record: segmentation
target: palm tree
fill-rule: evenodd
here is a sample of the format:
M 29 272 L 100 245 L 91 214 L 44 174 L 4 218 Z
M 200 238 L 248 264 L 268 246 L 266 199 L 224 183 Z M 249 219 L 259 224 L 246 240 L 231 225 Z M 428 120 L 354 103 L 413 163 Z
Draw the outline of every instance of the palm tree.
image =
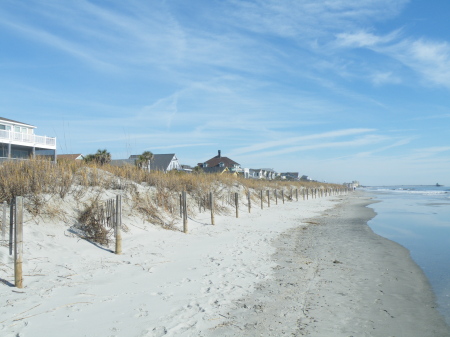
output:
M 95 155 L 91 154 L 87 154 L 89 155 L 83 156 L 83 160 L 87 163 L 92 162 L 96 160 L 95 157 Z
M 150 172 L 150 163 L 153 159 L 154 158 L 154 154 L 150 151 L 144 151 L 138 158 L 136 161 L 136 165 L 141 168 L 143 168 L 147 167 Z
M 102 150 L 99 149 L 95 155 L 95 160 L 98 164 L 103 165 L 111 162 L 111 155 L 106 149 Z

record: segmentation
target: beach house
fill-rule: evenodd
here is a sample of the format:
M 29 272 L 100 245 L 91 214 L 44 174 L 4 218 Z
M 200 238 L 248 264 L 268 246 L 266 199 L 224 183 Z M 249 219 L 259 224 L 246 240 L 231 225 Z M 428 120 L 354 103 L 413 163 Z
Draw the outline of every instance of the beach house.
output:
M 26 159 L 33 158 L 37 156 L 50 158 L 51 160 L 56 161 L 57 154 L 56 151 L 56 138 L 54 137 L 41 136 L 34 134 L 35 126 L 20 122 L 1 117 L 0 118 L 0 161 L 11 160 Z
M 147 165 L 143 165 L 142 168 L 146 170 L 152 171 L 156 171 L 167 172 L 174 170 L 182 170 L 182 167 L 176 155 L 174 154 L 154 154 L 152 159 Z M 110 164 L 116 166 L 132 165 L 136 165 L 136 160 L 139 160 L 139 155 L 132 155 L 127 159 L 121 159 L 111 160 Z

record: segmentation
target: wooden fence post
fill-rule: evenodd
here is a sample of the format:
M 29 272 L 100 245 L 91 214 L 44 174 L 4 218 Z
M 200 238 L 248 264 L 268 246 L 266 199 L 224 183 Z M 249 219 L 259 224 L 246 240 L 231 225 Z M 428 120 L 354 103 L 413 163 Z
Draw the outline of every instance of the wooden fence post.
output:
M 248 199 L 248 210 L 250 214 L 251 212 L 251 194 L 249 190 L 248 193 L 248 197 L 247 195 Z
M 235 202 L 236 214 L 236 218 L 239 218 L 239 195 L 236 191 L 235 196 Z
M 260 193 L 261 205 L 261 209 L 263 209 L 263 192 L 261 189 Z
M 2 226 L 2 240 L 5 240 L 6 232 L 6 223 L 7 215 L 6 217 L 7 207 L 7 203 L 5 200 L 3 203 L 3 209 Z
M 293 201 L 293 191 L 291 187 L 290 192 L 290 200 Z
M 23 288 L 23 276 L 22 272 L 23 252 L 23 197 L 19 196 L 15 199 L 16 207 L 16 227 L 15 225 L 14 263 L 15 286 L 18 288 Z
M 116 197 L 115 218 L 115 254 L 119 254 L 118 255 L 122 254 L 122 235 L 121 231 L 122 223 L 122 210 L 121 195 L 117 195 Z
M 275 189 L 275 200 L 277 206 L 278 204 L 278 198 L 277 193 L 277 189 Z
M 184 217 L 183 216 L 183 203 L 182 194 L 181 192 L 179 196 L 180 212 L 180 218 Z
M 302 193 L 303 200 L 305 200 L 305 188 L 304 190 L 303 188 Z
M 15 198 L 14 196 L 11 200 L 10 205 L 10 220 L 9 239 L 9 254 L 12 255 L 13 255 L 13 251 L 14 235 L 14 229 L 15 209 Z
M 181 192 L 183 193 L 183 230 L 184 233 L 188 233 L 188 223 L 187 206 L 187 195 L 186 191 Z
M 270 190 L 267 190 L 267 195 L 268 203 L 268 207 L 270 207 Z
M 309 188 L 307 188 L 306 191 L 306 199 L 309 200 Z
M 284 197 L 284 190 L 281 190 L 282 201 L 284 205 L 284 200 L 285 202 Z
M 296 201 L 298 201 L 298 189 L 296 189 Z
M 214 225 L 215 225 L 214 210 L 214 197 L 212 192 L 210 192 L 209 195 L 210 203 L 211 219 L 211 224 Z

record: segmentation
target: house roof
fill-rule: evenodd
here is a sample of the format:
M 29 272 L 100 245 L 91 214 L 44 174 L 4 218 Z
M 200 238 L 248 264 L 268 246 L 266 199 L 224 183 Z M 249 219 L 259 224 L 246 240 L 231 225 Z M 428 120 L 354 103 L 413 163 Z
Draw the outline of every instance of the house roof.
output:
M 202 166 L 203 164 L 207 164 L 207 167 L 219 167 L 220 163 L 223 163 L 225 167 L 233 168 L 235 165 L 240 166 L 240 164 L 227 157 L 222 157 L 219 150 L 219 154 L 203 163 L 199 163 L 199 166 Z
M 82 154 L 58 154 L 57 157 L 58 160 L 73 160 L 82 159 Z
M 24 125 L 29 126 L 35 128 L 36 128 L 35 126 L 28 124 L 24 123 L 9 119 L 1 117 L 0 116 L 0 121 L 2 121 L 12 123 Z
M 174 158 L 176 154 L 155 154 L 153 159 L 151 162 L 151 169 L 154 170 L 166 171 L 168 169 L 169 165 Z
M 152 171 L 153 170 L 166 171 L 168 168 L 171 162 L 174 158 L 176 154 L 154 154 L 153 158 L 150 163 L 150 167 Z M 140 155 L 131 155 L 128 160 L 134 160 L 138 159 Z
M 115 159 L 110 161 L 110 164 L 114 166 L 118 166 L 135 165 L 135 160 L 133 159 Z
M 286 173 L 282 173 L 282 175 L 287 176 L 295 177 L 298 178 L 299 174 L 298 172 L 284 172 Z

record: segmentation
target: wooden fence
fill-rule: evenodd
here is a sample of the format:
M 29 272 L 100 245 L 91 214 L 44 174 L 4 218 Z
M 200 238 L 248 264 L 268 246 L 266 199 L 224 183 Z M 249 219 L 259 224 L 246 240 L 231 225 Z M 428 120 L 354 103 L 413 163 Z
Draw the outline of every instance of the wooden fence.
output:
M 22 271 L 23 255 L 23 197 L 18 196 L 11 200 L 9 204 L 5 201 L 1 204 L 2 215 L 1 220 L 1 234 L 2 242 L 9 242 L 9 255 L 14 255 L 14 283 L 17 288 L 23 288 L 23 275 Z M 6 233 L 9 228 L 9 238 L 6 240 Z
M 14 272 L 15 286 L 19 288 L 23 288 L 23 275 L 22 271 L 23 253 L 23 197 L 17 196 L 8 204 L 5 200 L 1 205 L 2 217 L 0 218 L 1 222 L 1 234 L 2 242 L 9 242 L 9 254 L 14 256 Z M 100 225 L 106 228 L 114 229 L 115 243 L 115 254 L 122 254 L 122 198 L 118 194 L 115 199 L 110 199 L 95 208 L 94 216 Z M 259 196 L 262 210 L 265 202 L 270 208 L 270 201 L 275 198 L 275 204 L 278 205 L 278 197 L 284 203 L 286 199 L 290 201 L 298 200 L 299 191 L 291 189 L 286 194 L 283 189 L 274 191 L 264 190 L 259 191 L 258 195 L 254 193 L 252 197 L 256 198 Z M 302 189 L 301 194 L 304 201 L 310 198 L 324 197 L 346 193 L 350 190 L 344 188 L 340 189 L 334 188 L 327 188 L 323 189 Z M 209 194 L 201 198 L 199 209 L 209 209 L 211 213 L 211 224 L 215 225 L 215 208 L 216 198 L 211 191 Z M 188 234 L 188 196 L 185 190 L 180 195 L 180 216 L 183 220 L 183 232 Z M 239 193 L 227 193 L 222 201 L 235 207 L 236 218 L 239 218 Z M 252 198 L 251 192 L 247 192 L 244 199 L 247 203 L 249 213 L 251 212 L 252 204 Z M 6 238 L 9 226 L 9 239 Z
M 115 245 L 115 254 L 122 254 L 122 200 L 121 195 L 117 195 L 116 198 L 110 199 L 103 203 L 98 205 L 93 212 L 93 214 L 96 226 L 100 226 L 104 228 L 114 229 Z M 88 224 L 82 224 L 85 225 L 90 225 Z
M 290 189 L 285 193 L 284 189 L 279 190 L 275 189 L 271 194 L 271 190 L 261 190 L 257 193 L 260 200 L 261 209 L 263 209 L 266 203 L 268 208 L 272 199 L 275 199 L 275 204 L 278 205 L 278 198 L 281 198 L 283 205 L 286 200 L 291 202 L 299 200 L 299 189 Z M 303 200 L 315 199 L 319 197 L 323 197 L 347 193 L 350 190 L 346 188 L 305 188 L 300 192 Z M 211 224 L 215 226 L 215 203 L 219 198 L 215 197 L 212 191 L 208 195 L 197 197 L 198 208 L 200 213 L 203 210 L 209 209 L 211 213 Z M 183 221 L 183 232 L 188 234 L 188 204 L 187 200 L 188 196 L 186 191 L 182 191 L 179 196 L 180 212 L 180 217 Z M 221 195 L 222 204 L 230 205 L 235 207 L 236 217 L 237 219 L 239 216 L 239 193 L 233 193 L 229 192 Z M 249 191 L 246 195 L 247 204 L 249 213 L 251 213 L 251 192 Z

